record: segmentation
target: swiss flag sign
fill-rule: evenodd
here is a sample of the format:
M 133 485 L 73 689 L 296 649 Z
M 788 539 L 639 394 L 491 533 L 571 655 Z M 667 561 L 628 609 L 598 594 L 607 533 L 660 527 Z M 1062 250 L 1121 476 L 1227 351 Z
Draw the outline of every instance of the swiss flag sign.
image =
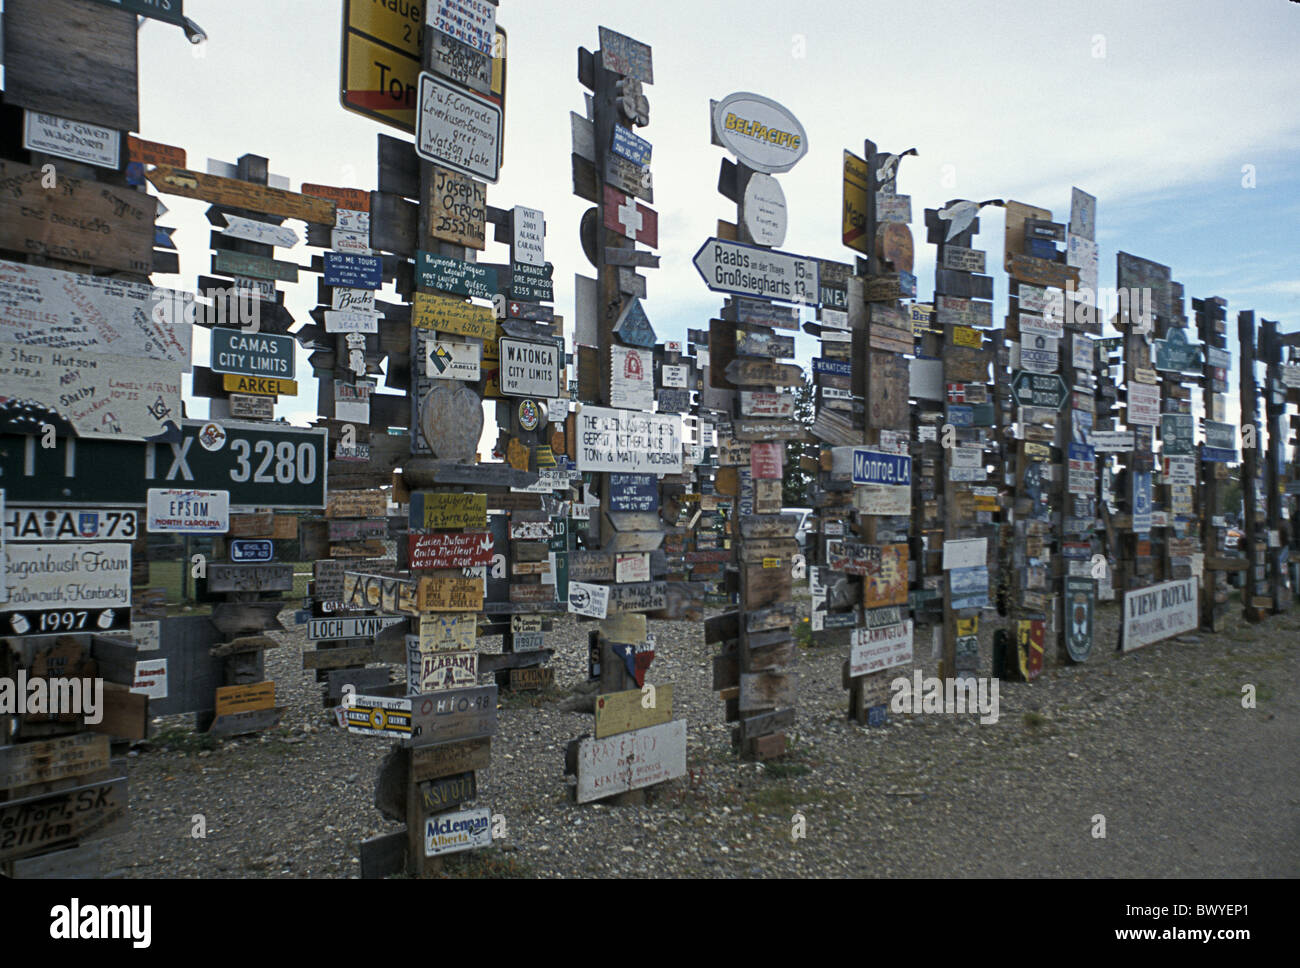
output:
M 658 248 L 658 216 L 656 212 L 633 198 L 607 185 L 604 189 L 604 225 L 608 229 L 653 248 Z

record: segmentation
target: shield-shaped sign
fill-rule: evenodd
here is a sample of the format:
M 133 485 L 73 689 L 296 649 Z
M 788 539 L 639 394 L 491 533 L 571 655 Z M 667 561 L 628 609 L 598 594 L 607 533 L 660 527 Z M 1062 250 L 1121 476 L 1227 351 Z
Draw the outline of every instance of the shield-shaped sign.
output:
M 1071 662 L 1078 663 L 1086 661 L 1090 655 L 1093 645 L 1095 586 L 1091 578 L 1066 578 L 1065 583 L 1065 638 L 1067 654 Z
M 638 688 L 644 686 L 645 674 L 654 657 L 655 651 L 655 640 L 653 634 L 647 634 L 646 642 L 635 644 L 610 643 L 612 649 L 623 661 L 628 673 L 635 681 Z
M 1024 681 L 1032 681 L 1038 677 L 1042 670 L 1045 635 L 1045 622 L 1041 620 L 1022 620 L 1017 622 L 1017 649 L 1019 668 Z

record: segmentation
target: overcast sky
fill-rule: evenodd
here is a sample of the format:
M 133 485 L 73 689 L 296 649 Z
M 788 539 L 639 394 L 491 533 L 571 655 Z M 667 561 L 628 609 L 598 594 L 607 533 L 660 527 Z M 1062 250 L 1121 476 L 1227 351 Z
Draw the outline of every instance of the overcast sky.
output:
M 723 298 L 707 289 L 689 260 L 721 218 L 734 220 L 736 207 L 715 191 L 722 149 L 709 144 L 708 101 L 750 90 L 781 102 L 802 120 L 810 151 L 781 181 L 791 214 L 784 250 L 845 262 L 855 254 L 840 244 L 842 150 L 861 152 L 865 137 L 892 152 L 915 146 L 921 154 L 903 161 L 898 191 L 912 195 L 920 298 L 933 292 L 933 247 L 924 242 L 923 211 L 956 197 L 1013 199 L 1051 209 L 1057 220 L 1067 220 L 1071 185 L 1096 195 L 1102 286 L 1115 285 L 1115 253 L 1121 250 L 1169 265 L 1191 298 L 1220 294 L 1229 300 L 1229 346 L 1235 350 L 1236 311 L 1250 309 L 1292 331 L 1300 327 L 1300 270 L 1295 229 L 1300 216 L 1300 4 L 1283 0 L 1089 0 L 931 0 L 797 4 L 767 0 L 603 0 L 502 0 L 497 17 L 510 36 L 504 168 L 487 199 L 494 207 L 531 206 L 547 213 L 547 258 L 555 264 L 556 308 L 572 332 L 573 274 L 595 274 L 580 251 L 577 225 L 589 203 L 571 195 L 569 111 L 582 111 L 584 90 L 576 79 L 576 47 L 597 48 L 597 25 L 610 27 L 653 46 L 650 125 L 639 132 L 651 142 L 663 268 L 649 271 L 647 311 L 661 339 L 683 338 L 688 327 L 704 329 Z M 204 169 L 209 157 L 232 162 L 245 152 L 260 154 L 297 189 L 303 181 L 375 189 L 376 134 L 401 132 L 346 111 L 338 103 L 342 0 L 186 0 L 185 12 L 208 33 L 208 43 L 193 48 L 176 27 L 150 22 L 140 30 L 141 136 L 187 148 L 192 168 Z M 154 281 L 191 290 L 210 262 L 203 203 L 167 196 L 183 274 Z M 1002 211 L 985 208 L 976 245 L 991 252 L 999 326 L 1008 287 L 1001 261 Z M 282 401 L 276 413 L 302 423 L 315 414 L 315 382 L 300 352 L 301 397 Z M 299 320 L 316 301 L 313 276 L 287 300 Z M 306 266 L 311 251 L 302 246 L 276 254 Z M 800 333 L 799 356 L 806 364 L 818 341 Z M 482 259 L 505 262 L 507 250 L 490 242 Z M 206 363 L 207 340 L 196 339 L 196 363 Z

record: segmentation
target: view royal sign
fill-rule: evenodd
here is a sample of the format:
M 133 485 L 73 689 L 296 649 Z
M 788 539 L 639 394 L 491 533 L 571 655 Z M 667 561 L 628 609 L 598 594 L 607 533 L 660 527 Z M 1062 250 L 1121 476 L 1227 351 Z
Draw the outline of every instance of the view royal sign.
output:
M 749 92 L 736 92 L 713 104 L 712 117 L 714 133 L 719 142 L 748 167 L 763 174 L 789 171 L 808 151 L 807 136 L 802 124 L 784 107 L 771 99 Z

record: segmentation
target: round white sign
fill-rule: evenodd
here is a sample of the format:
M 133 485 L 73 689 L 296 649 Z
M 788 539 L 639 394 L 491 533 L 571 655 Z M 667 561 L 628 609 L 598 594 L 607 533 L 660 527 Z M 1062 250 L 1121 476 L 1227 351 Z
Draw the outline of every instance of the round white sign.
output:
M 716 103 L 713 113 L 714 131 L 719 141 L 742 162 L 756 171 L 770 173 L 789 171 L 808 151 L 806 132 L 801 123 L 783 106 L 763 96 L 746 92 L 736 92 Z
M 766 246 L 780 246 L 784 242 L 787 225 L 787 208 L 784 194 L 777 180 L 771 175 L 759 173 L 752 175 L 747 184 L 742 201 L 741 210 L 744 225 L 754 243 Z

